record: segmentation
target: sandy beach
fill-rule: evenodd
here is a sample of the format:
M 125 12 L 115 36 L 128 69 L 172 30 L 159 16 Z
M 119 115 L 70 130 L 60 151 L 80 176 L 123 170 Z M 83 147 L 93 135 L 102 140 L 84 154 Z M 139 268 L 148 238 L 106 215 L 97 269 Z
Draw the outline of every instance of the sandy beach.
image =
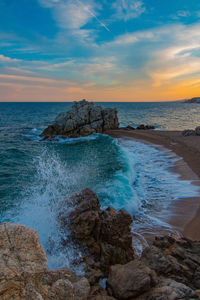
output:
M 182 136 L 181 131 L 164 131 L 142 130 L 129 130 L 121 128 L 120 129 L 107 131 L 106 133 L 113 137 L 125 137 L 138 140 L 142 140 L 143 142 L 152 144 L 162 150 L 166 151 L 167 149 L 173 151 L 177 156 L 181 158 L 176 164 L 173 171 L 179 174 L 183 179 L 187 180 L 191 180 L 193 184 L 200 186 L 200 137 L 196 136 L 190 136 L 186 137 Z M 179 199 L 170 205 L 173 212 L 173 217 L 167 222 L 172 225 L 181 232 L 184 236 L 193 240 L 200 240 L 200 233 L 199 229 L 200 225 L 200 196 L 198 197 Z

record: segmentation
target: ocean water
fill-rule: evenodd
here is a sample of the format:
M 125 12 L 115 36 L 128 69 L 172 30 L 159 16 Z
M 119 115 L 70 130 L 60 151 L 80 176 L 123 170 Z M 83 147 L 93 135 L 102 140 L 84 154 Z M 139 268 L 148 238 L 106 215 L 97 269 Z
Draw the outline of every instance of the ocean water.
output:
M 71 194 L 87 187 L 93 189 L 99 197 L 103 209 L 111 205 L 117 209 L 123 208 L 130 212 L 134 219 L 132 230 L 134 237 L 134 246 L 139 255 L 145 243 L 144 234 L 153 232 L 159 228 L 169 233 L 174 231 L 166 221 L 170 214 L 170 203 L 180 198 L 196 196 L 199 189 L 188 181 L 182 181 L 178 175 L 171 172 L 169 168 L 176 160 L 172 153 L 161 151 L 154 147 L 137 141 L 125 139 L 114 139 L 105 135 L 95 134 L 85 138 L 70 139 L 57 142 L 41 142 L 39 135 L 44 128 L 53 121 L 58 113 L 67 110 L 71 107 L 71 103 L 0 103 L 0 222 L 8 221 L 24 224 L 38 231 L 43 246 L 47 253 L 49 268 L 73 267 L 74 258 L 81 255 L 74 245 L 61 246 L 63 240 L 68 233 L 63 233 L 60 228 L 57 217 L 59 204 Z M 170 103 L 100 103 L 106 107 L 117 107 L 119 114 L 120 126 L 146 124 L 156 125 L 156 129 L 180 130 L 194 127 L 199 125 L 200 104 Z

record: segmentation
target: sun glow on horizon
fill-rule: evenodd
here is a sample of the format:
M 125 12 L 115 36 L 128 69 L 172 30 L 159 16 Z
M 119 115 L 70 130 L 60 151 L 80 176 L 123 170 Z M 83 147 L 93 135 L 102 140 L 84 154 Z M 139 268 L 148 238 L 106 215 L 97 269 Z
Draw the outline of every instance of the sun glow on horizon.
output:
M 85 98 L 91 101 L 128 101 L 172 101 L 200 96 L 200 20 L 200 2 L 183 0 L 181 5 L 171 0 L 158 6 L 151 0 L 112 0 L 108 3 L 95 0 L 80 1 L 64 0 L 30 0 L 28 7 L 23 0 L 14 0 L 11 4 L 3 1 L 0 5 L 1 28 L 0 33 L 0 101 L 23 101 L 73 101 Z M 34 21 L 37 14 L 37 22 Z

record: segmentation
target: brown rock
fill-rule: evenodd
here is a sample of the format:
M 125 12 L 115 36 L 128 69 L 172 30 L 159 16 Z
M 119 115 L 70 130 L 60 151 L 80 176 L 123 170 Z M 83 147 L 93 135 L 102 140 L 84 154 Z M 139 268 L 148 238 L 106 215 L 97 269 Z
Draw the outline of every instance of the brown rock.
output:
M 196 135 L 200 136 L 200 126 L 197 126 L 195 129 L 195 131 Z
M 5 300 L 24 300 L 28 299 L 33 300 L 53 300 L 57 299 L 62 300 L 86 300 L 90 291 L 90 286 L 88 280 L 82 276 L 78 276 L 70 270 L 64 269 L 56 271 L 47 271 L 46 255 L 40 243 L 37 232 L 23 225 L 7 223 L 2 223 L 0 226 L 0 299 Z
M 105 210 L 101 210 L 99 201 L 95 194 L 90 189 L 85 189 L 80 193 L 72 196 L 74 202 L 77 205 L 74 211 L 73 210 L 69 217 L 70 221 L 70 228 L 73 235 L 80 245 L 86 247 L 96 262 L 100 262 L 100 268 L 107 273 L 110 265 L 120 263 L 126 263 L 134 258 L 134 254 L 132 244 L 132 237 L 130 227 L 132 220 L 131 216 L 124 210 L 117 211 L 113 208 L 108 208 Z
M 9 223 L 2 223 L 0 226 L 0 294 L 6 299 L 10 299 L 13 297 L 17 299 L 22 296 L 25 290 L 26 282 L 39 285 L 43 272 L 45 272 L 47 266 L 45 253 L 40 243 L 38 235 L 36 231 L 30 229 L 25 226 L 21 225 L 17 225 Z
M 153 274 L 150 268 L 144 265 L 144 263 L 140 261 L 135 259 L 135 260 L 128 263 L 124 265 L 117 265 L 111 266 L 107 283 L 107 288 L 110 295 L 112 295 L 118 299 L 122 300 L 131 299 L 147 291 L 154 285 Z
M 183 284 L 170 279 L 166 279 L 160 281 L 159 285 L 152 289 L 148 292 L 144 294 L 137 298 L 135 299 L 140 300 L 174 300 L 183 299 L 187 300 L 192 299 L 196 299 L 197 295 L 192 289 L 187 286 Z
M 195 130 L 187 129 L 185 130 L 183 130 L 182 133 L 183 136 L 195 136 L 196 135 Z

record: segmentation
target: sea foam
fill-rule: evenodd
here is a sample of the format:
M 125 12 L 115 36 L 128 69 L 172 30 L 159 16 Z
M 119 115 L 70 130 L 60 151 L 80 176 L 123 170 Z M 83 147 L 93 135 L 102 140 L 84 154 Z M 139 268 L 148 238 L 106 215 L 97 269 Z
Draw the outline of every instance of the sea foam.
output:
M 146 243 L 145 234 L 152 234 L 159 229 L 169 233 L 175 230 L 167 223 L 167 219 L 170 215 L 170 203 L 179 198 L 197 196 L 198 188 L 189 181 L 181 180 L 178 175 L 170 171 L 169 167 L 173 166 L 176 160 L 172 153 L 160 151 L 155 147 L 133 140 L 121 139 L 113 139 L 105 135 L 96 134 L 89 137 L 76 139 L 70 139 L 53 143 L 47 142 L 41 154 L 34 158 L 35 172 L 29 183 L 23 190 L 19 196 L 20 200 L 17 206 L 4 217 L 10 221 L 24 224 L 38 231 L 43 246 L 47 253 L 49 268 L 71 267 L 81 272 L 81 268 L 73 267 L 74 258 L 81 258 L 81 254 L 74 245 L 68 243 L 65 247 L 61 246 L 63 240 L 69 232 L 61 232 L 57 216 L 59 204 L 62 200 L 67 198 L 73 193 L 87 187 L 93 189 L 100 199 L 102 209 L 111 206 L 117 209 L 126 209 L 133 217 L 133 223 L 132 230 L 134 238 L 133 244 L 139 256 Z

